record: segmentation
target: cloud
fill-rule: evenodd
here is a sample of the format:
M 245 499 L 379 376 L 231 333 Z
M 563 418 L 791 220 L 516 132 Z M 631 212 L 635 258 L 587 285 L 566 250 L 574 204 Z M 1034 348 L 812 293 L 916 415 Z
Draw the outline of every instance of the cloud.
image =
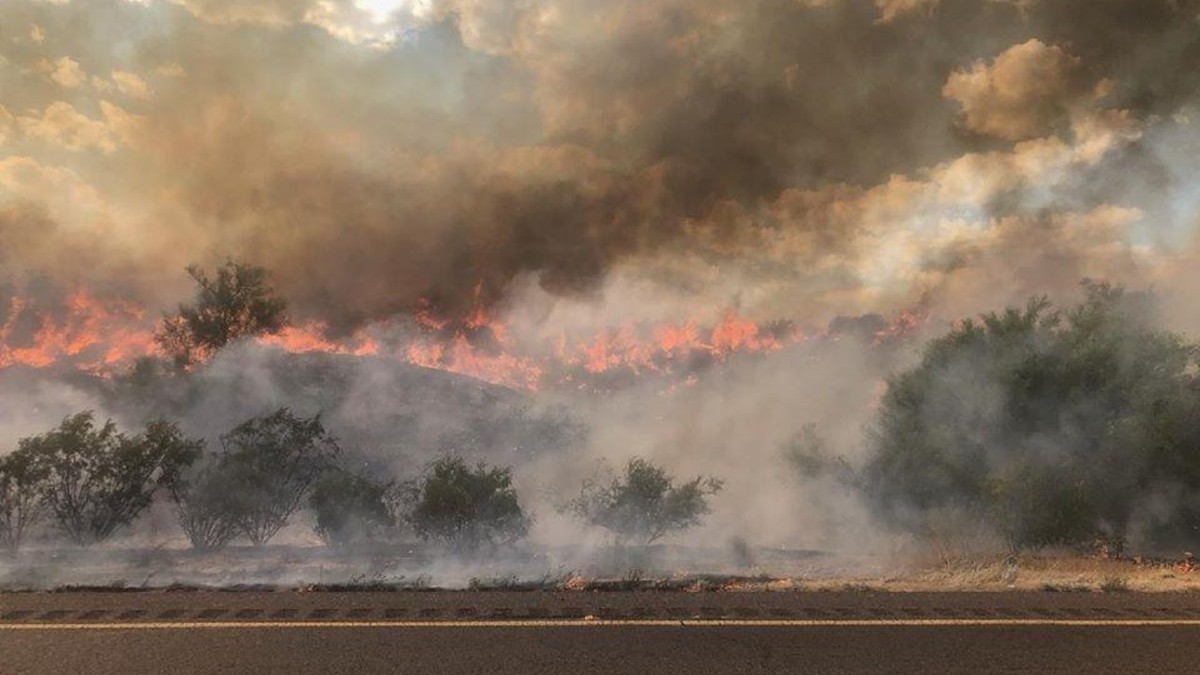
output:
M 149 85 L 137 74 L 116 69 L 111 75 L 110 79 L 106 80 L 94 77 L 94 84 L 99 91 L 106 92 L 114 89 L 128 97 L 139 100 L 147 100 L 151 94 Z
M 931 11 L 938 4 L 940 0 L 875 0 L 875 4 L 879 9 L 881 16 L 881 21 L 890 21 L 903 14 L 920 11 Z
M 75 172 L 68 168 L 47 166 L 30 157 L 24 156 L 11 156 L 0 159 L 0 190 L 17 200 L 32 203 L 54 204 L 59 216 L 68 218 L 81 213 L 94 213 L 103 206 L 103 201 L 97 190 L 86 182 Z
M 910 14 L 923 14 L 930 17 L 937 10 L 944 0 L 873 0 L 880 13 L 879 21 L 885 23 Z M 1021 9 L 1027 8 L 1040 0 L 981 0 L 982 2 L 1005 3 Z
M 44 60 L 38 63 L 37 70 L 44 73 L 52 80 L 61 86 L 67 88 L 76 88 L 86 82 L 87 78 L 79 63 L 70 57 L 62 57 L 52 62 Z
M 401 26 L 401 19 L 411 14 L 414 3 L 409 0 L 173 0 L 197 16 L 216 23 L 251 23 L 280 27 L 308 24 L 324 29 L 334 36 L 352 43 L 389 43 Z
M 93 118 L 86 116 L 69 103 L 60 101 L 51 104 L 39 115 L 22 116 L 15 118 L 19 127 L 25 135 L 77 152 L 92 149 L 111 154 L 132 138 L 137 119 L 116 105 L 102 100 L 99 104 L 101 118 Z
M 1067 119 L 1070 108 L 1085 94 L 1086 89 L 1080 80 L 1081 62 L 1059 47 L 1047 45 L 1035 39 L 1007 49 L 991 62 L 976 61 L 969 70 L 958 70 L 951 74 L 943 90 L 945 96 L 958 102 L 962 109 L 961 125 L 970 131 L 1010 140 L 1021 140 L 1046 134 Z
M 0 105 L 0 148 L 3 147 L 11 134 L 16 124 L 16 120 L 8 110 L 4 106 Z
M 300 22 L 317 3 L 311 0 L 173 0 L 194 14 L 206 20 L 221 23 L 250 22 L 281 26 Z

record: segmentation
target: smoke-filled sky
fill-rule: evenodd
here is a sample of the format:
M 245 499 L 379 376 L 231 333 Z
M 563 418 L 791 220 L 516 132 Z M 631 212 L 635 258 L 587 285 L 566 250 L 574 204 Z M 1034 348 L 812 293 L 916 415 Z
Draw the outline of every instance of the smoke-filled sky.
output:
M 1184 291 L 1196 281 L 1200 57 L 1200 0 L 264 0 L 6 0 L 0 4 L 0 285 L 26 292 L 83 287 L 159 310 L 187 295 L 184 265 L 240 258 L 271 268 L 295 315 L 345 332 L 413 309 L 421 298 L 448 315 L 481 301 L 518 315 L 563 322 L 663 318 L 732 305 L 756 319 L 787 317 L 820 323 L 842 313 L 893 312 L 919 304 L 955 317 L 1094 277 Z

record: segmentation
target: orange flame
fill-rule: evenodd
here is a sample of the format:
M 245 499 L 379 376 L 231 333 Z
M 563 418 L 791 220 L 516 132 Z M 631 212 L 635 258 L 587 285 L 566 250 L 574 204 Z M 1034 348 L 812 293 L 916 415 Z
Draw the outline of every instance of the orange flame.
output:
M 40 312 L 23 299 L 15 296 L 10 302 L 5 323 L 0 326 L 0 368 L 20 365 L 42 368 L 66 361 L 82 370 L 95 371 L 129 361 L 140 356 L 156 353 L 152 331 L 145 327 L 143 311 L 127 303 L 102 303 L 84 291 L 77 291 L 68 297 L 60 317 Z M 38 325 L 29 341 L 20 341 L 16 335 L 18 325 L 24 321 Z M 25 346 L 13 346 L 14 341 L 25 342 Z
M 713 329 L 711 339 L 711 350 L 718 356 L 739 351 L 757 352 L 762 351 L 774 351 L 781 347 L 777 339 L 759 335 L 760 330 L 758 325 L 742 318 L 733 310 L 727 312 L 721 322 Z
M 274 335 L 257 338 L 260 343 L 291 353 L 321 353 L 395 358 L 419 366 L 461 374 L 495 384 L 532 390 L 548 385 L 593 388 L 599 383 L 612 386 L 649 374 L 670 374 L 681 380 L 668 389 L 694 384 L 694 368 L 742 354 L 776 351 L 806 339 L 786 323 L 767 326 L 745 318 L 735 310 L 725 311 L 717 323 L 706 328 L 696 320 L 652 325 L 631 323 L 588 336 L 559 335 L 552 346 L 542 344 L 523 350 L 513 343 L 511 327 L 493 317 L 479 301 L 461 320 L 437 315 L 428 303 L 421 303 L 410 315 L 420 334 L 385 340 L 376 337 L 386 326 L 367 328 L 344 339 L 331 339 L 325 323 L 312 322 L 291 326 Z M 39 368 L 62 364 L 100 374 L 110 373 L 139 357 L 160 354 L 144 311 L 126 302 L 99 300 L 84 291 L 76 291 L 57 312 L 43 312 L 21 297 L 12 298 L 0 330 L 0 368 L 22 365 Z M 874 336 L 877 343 L 914 333 L 928 321 L 927 313 L 906 312 Z
M 875 334 L 874 343 L 879 344 L 892 339 L 904 337 L 914 334 L 926 325 L 930 319 L 930 314 L 924 310 L 902 312 L 885 328 Z
M 277 347 L 289 353 L 321 353 L 344 354 L 359 356 L 378 355 L 380 348 L 378 342 L 372 337 L 361 332 L 356 334 L 344 342 L 334 342 L 327 338 L 327 326 L 320 322 L 311 322 L 300 326 L 287 326 L 277 334 L 262 336 L 257 339 L 260 343 Z
M 448 345 L 441 343 L 413 343 L 403 351 L 403 358 L 415 365 L 466 375 L 495 384 L 530 389 L 538 389 L 542 376 L 542 369 L 531 359 L 518 357 L 507 353 L 491 355 L 471 346 L 464 335 L 456 335 Z

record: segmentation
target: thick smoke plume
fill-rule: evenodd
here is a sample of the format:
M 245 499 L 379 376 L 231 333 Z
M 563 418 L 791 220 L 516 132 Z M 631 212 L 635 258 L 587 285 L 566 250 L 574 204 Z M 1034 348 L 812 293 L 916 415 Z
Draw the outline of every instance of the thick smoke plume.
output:
M 155 307 L 168 303 L 183 264 L 237 256 L 271 268 L 302 313 L 343 330 L 412 310 L 421 298 L 449 314 L 504 301 L 526 275 L 557 297 L 594 298 L 615 271 L 658 268 L 664 285 L 711 292 L 727 303 L 730 290 L 697 280 L 711 267 L 754 276 L 761 312 L 837 314 L 837 304 L 884 310 L 971 277 L 994 255 L 1008 257 L 1003 231 L 1036 226 L 1063 243 L 1053 254 L 1032 243 L 1015 253 L 1041 262 L 1047 254 L 1098 276 L 1126 274 L 1144 244 L 1183 247 L 1193 212 L 1163 207 L 1188 192 L 1179 166 L 1155 151 L 1161 136 L 1188 134 L 1199 56 L 1196 3 L 1189 0 L 871 2 L 867 0 L 613 3 L 601 8 L 575 1 L 387 3 L 240 3 L 106 0 L 86 3 L 5 3 L 0 183 L 8 196 L 0 227 L 7 280 L 41 277 L 123 293 Z M 1012 281 L 1025 275 L 986 271 L 989 280 Z M 1114 224 L 1104 209 L 1133 209 Z

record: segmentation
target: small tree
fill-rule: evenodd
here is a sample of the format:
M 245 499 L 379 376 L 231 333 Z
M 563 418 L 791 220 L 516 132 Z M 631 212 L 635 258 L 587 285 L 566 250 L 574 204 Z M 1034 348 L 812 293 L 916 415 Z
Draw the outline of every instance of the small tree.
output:
M 194 548 L 202 550 L 222 549 L 240 533 L 239 522 L 233 506 L 229 491 L 234 481 L 233 473 L 228 464 L 210 456 L 192 475 L 171 485 L 171 497 L 176 505 L 179 524 Z
M 197 266 L 188 266 L 187 271 L 199 287 L 193 305 L 181 304 L 176 313 L 165 317 L 155 337 L 157 343 L 182 369 L 206 360 L 214 353 L 229 343 L 243 337 L 276 333 L 286 326 L 286 302 L 277 295 L 269 283 L 269 273 L 263 268 L 227 259 L 213 278 Z
M 91 411 L 66 418 L 58 428 L 45 434 L 21 440 L 17 454 L 28 455 L 34 471 L 43 476 L 42 496 L 60 526 L 76 544 L 85 545 L 105 540 L 119 527 L 129 524 L 149 506 L 158 487 L 172 485 L 199 454 L 202 443 L 184 437 L 176 425 L 161 421 L 149 423 L 144 433 L 133 438 L 121 434 L 111 420 L 98 427 Z
M 248 420 L 221 438 L 220 474 L 226 486 L 229 506 L 241 532 L 256 546 L 262 546 L 278 532 L 307 497 L 318 478 L 331 467 L 333 459 L 341 452 L 335 441 L 325 430 L 318 415 L 310 418 L 297 417 L 286 407 L 269 415 Z
M 391 483 L 381 483 L 366 476 L 338 468 L 326 472 L 316 483 L 309 498 L 309 504 L 316 518 L 314 529 L 326 544 L 341 545 L 363 538 L 370 538 L 380 531 L 394 526 L 393 516 L 388 504 L 388 496 L 392 487 Z
M 46 475 L 44 469 L 29 451 L 18 450 L 0 459 L 0 546 L 14 553 L 18 550 L 27 530 L 46 514 L 42 497 Z
M 524 513 L 512 483 L 511 468 L 492 468 L 481 462 L 472 468 L 462 458 L 446 457 L 434 463 L 416 489 L 415 506 L 409 518 L 418 535 L 427 540 L 437 540 L 459 549 L 473 550 L 481 546 L 510 543 L 524 536 L 528 532 L 529 519 Z
M 588 524 L 609 530 L 620 545 L 631 540 L 646 545 L 654 542 L 667 534 L 687 529 L 700 523 L 703 516 L 709 512 L 708 497 L 717 493 L 723 488 L 723 482 L 713 477 L 696 477 L 680 485 L 662 468 L 643 458 L 634 458 L 625 465 L 623 474 L 604 484 L 594 480 L 585 483 L 579 495 L 567 507 Z

